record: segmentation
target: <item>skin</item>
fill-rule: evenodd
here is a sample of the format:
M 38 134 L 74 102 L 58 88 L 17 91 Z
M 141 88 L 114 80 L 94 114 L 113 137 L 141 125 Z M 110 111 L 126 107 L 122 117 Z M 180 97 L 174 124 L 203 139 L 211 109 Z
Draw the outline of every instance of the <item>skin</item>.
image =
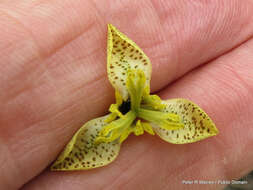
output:
M 222 189 L 224 185 L 184 185 L 181 180 L 227 180 L 236 179 L 246 174 L 253 169 L 253 154 L 251 150 L 253 145 L 253 109 L 252 105 L 253 99 L 253 42 L 251 38 L 253 34 L 253 1 L 225 0 L 204 1 L 200 0 L 158 1 L 115 1 L 114 4 L 104 0 L 85 1 L 39 0 L 35 1 L 19 0 L 0 0 L 0 106 L 0 189 L 42 190 L 73 189 L 125 189 Z M 144 135 L 137 137 L 131 135 L 123 145 L 118 158 L 111 164 L 105 167 L 88 171 L 72 172 L 50 172 L 47 168 L 54 160 L 78 128 L 91 119 L 105 114 L 110 104 L 114 102 L 114 91 L 107 79 L 106 70 L 106 41 L 107 23 L 111 23 L 137 43 L 150 58 L 153 66 L 151 85 L 152 92 L 156 92 L 164 99 L 181 97 L 192 100 L 205 110 L 213 120 L 220 132 L 218 136 L 192 144 L 175 145 L 164 142 L 156 136 Z

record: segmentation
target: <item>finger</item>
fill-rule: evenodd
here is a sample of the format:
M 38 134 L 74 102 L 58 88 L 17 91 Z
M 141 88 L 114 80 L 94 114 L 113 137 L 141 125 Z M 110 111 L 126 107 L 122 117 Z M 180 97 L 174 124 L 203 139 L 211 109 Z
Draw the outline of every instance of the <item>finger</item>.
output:
M 182 184 L 183 180 L 203 180 L 217 183 L 212 185 L 201 185 L 201 189 L 215 189 L 222 188 L 222 180 L 230 181 L 236 179 L 249 172 L 253 167 L 253 153 L 249 150 L 253 143 L 253 132 L 252 125 L 253 109 L 250 105 L 253 99 L 253 81 L 252 77 L 253 73 L 252 67 L 253 55 L 252 51 L 253 47 L 253 39 L 230 53 L 219 58 L 210 64 L 193 71 L 177 82 L 162 91 L 160 95 L 164 98 L 169 98 L 182 97 L 192 100 L 198 104 L 206 111 L 213 120 L 220 132 L 218 136 L 197 143 L 182 145 L 177 145 L 169 144 L 156 137 L 150 136 L 130 137 L 123 146 L 120 155 L 116 161 L 107 167 L 96 170 L 84 172 L 62 173 L 57 173 L 46 171 L 30 183 L 24 186 L 23 190 L 35 190 L 43 188 L 47 190 L 54 189 L 66 189 L 73 188 L 78 190 L 84 187 L 96 189 L 169 189 L 173 186 L 173 189 L 197 189 L 199 185 L 188 185 Z
M 15 169 L 4 168 L 3 173 L 8 177 L 1 183 L 9 187 L 22 184 L 43 169 L 48 163 L 52 161 L 77 128 L 86 121 L 103 113 L 112 99 L 112 90 L 108 82 L 105 78 L 105 23 L 110 22 L 114 23 L 125 33 L 140 45 L 149 56 L 154 64 L 153 85 L 154 90 L 158 89 L 190 69 L 227 51 L 232 47 L 250 37 L 251 33 L 251 23 L 248 22 L 250 14 L 251 4 L 243 3 L 238 7 L 235 1 L 231 1 L 228 5 L 223 7 L 218 2 L 211 6 L 203 4 L 169 4 L 160 5 L 156 3 L 151 4 L 141 1 L 135 4 L 126 3 L 118 4 L 107 8 L 106 14 L 99 5 L 107 3 L 94 4 L 88 3 L 84 5 L 77 1 L 69 3 L 56 0 L 48 2 L 43 1 L 39 2 L 14 1 L 1 4 L 1 25 L 4 29 L 1 33 L 1 41 L 1 63 L 4 63 L 4 67 L 0 67 L 9 75 L 1 75 L 1 91 L 6 93 L 0 93 L 1 102 L 5 102 L 1 112 L 1 140 L 8 148 L 14 164 L 8 161 L 8 165 L 16 165 Z M 209 55 L 200 59 L 199 52 L 203 49 L 213 49 Z M 204 15 L 212 14 L 215 9 L 220 14 L 220 19 L 210 17 L 210 21 Z M 134 18 L 133 27 L 129 27 L 129 22 L 120 20 L 118 16 L 125 18 Z M 11 183 L 11 176 L 19 176 L 20 172 L 22 177 L 18 183 Z M 192 49 L 191 43 L 197 49 L 196 53 L 184 54 Z M 131 12 L 124 12 L 126 6 L 131 7 Z M 244 25 L 244 31 L 239 30 L 236 26 Z M 195 18 L 201 18 L 201 26 Z M 178 16 L 180 12 L 186 14 L 182 17 Z M 135 12 L 136 18 L 131 17 Z M 175 34 L 183 33 L 179 37 Z M 172 74 L 179 70 L 179 74 Z M 158 52 L 156 55 L 151 52 Z M 216 27 L 221 29 L 216 31 Z M 198 38 L 202 35 L 206 37 Z M 183 64 L 187 59 L 187 64 Z M 176 64 L 166 64 L 171 62 Z
M 90 67 L 93 75 L 95 70 L 99 70 L 100 77 L 105 67 L 105 39 L 104 35 L 106 31 L 105 25 L 109 22 L 113 23 L 138 43 L 145 51 L 152 60 L 154 69 L 152 82 L 153 89 L 159 89 L 172 80 L 178 77 L 193 68 L 228 51 L 252 36 L 252 23 L 248 21 L 252 14 L 252 3 L 249 1 L 242 2 L 235 0 L 226 2 L 220 1 L 209 3 L 205 3 L 201 1 L 190 2 L 180 1 L 174 2 L 152 1 L 148 2 L 144 1 L 140 1 L 132 4 L 127 1 L 115 4 L 110 4 L 101 1 L 93 3 L 87 1 L 84 6 L 81 2 L 63 2 L 58 0 L 29 2 L 15 0 L 2 5 L 1 12 L 17 22 L 23 30 L 21 33 L 26 33 L 26 37 L 23 41 L 29 44 L 22 44 L 22 51 L 16 53 L 26 58 L 22 60 L 11 61 L 10 68 L 22 61 L 28 62 L 35 59 L 44 58 L 48 58 L 45 65 L 50 64 L 50 68 L 64 67 L 66 72 L 52 74 L 66 74 L 71 71 L 76 64 L 79 69 L 84 67 L 85 63 L 96 62 L 96 66 Z M 26 69 L 32 69 L 34 65 L 38 66 L 36 61 Z M 10 62 L 8 53 L 5 61 Z M 46 69 L 40 67 L 40 72 Z M 133 20 L 129 26 L 129 19 Z M 123 11 L 128 7 L 129 11 Z M 55 56 L 49 56 L 56 52 Z M 240 30 L 242 26 L 245 30 Z

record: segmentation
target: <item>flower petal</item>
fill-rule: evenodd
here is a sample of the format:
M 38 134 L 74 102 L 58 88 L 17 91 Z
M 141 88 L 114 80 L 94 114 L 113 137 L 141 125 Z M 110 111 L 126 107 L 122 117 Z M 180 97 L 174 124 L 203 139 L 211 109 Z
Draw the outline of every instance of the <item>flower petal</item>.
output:
M 129 96 L 126 87 L 127 70 L 131 69 L 140 69 L 145 73 L 147 86 L 149 85 L 151 76 L 151 64 L 149 59 L 141 49 L 131 40 L 125 35 L 120 32 L 112 25 L 108 23 L 108 31 L 107 54 L 107 71 L 109 79 L 114 88 L 121 94 L 124 100 L 127 100 L 128 96 Z
M 182 144 L 195 142 L 209 137 L 218 134 L 218 130 L 215 125 L 206 113 L 198 106 L 192 102 L 188 100 L 184 99 L 171 99 L 163 102 L 167 107 L 162 111 L 164 112 L 178 114 L 181 118 L 184 124 L 184 128 L 176 130 L 166 130 L 159 127 L 154 124 L 152 124 L 154 131 L 164 140 L 171 143 L 178 144 Z
M 108 125 L 104 120 L 109 116 L 106 116 L 91 120 L 79 129 L 68 144 L 65 149 L 51 167 L 51 170 L 82 170 L 95 168 L 103 166 L 108 164 L 114 160 L 117 156 L 120 149 L 120 143 L 118 142 L 102 143 L 98 144 L 94 144 L 94 141 L 98 134 L 101 130 L 103 126 Z

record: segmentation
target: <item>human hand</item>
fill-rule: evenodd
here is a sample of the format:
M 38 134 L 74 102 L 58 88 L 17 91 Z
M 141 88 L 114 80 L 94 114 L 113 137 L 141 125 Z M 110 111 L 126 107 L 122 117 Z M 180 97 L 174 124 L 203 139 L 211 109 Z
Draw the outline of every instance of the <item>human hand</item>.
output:
M 253 86 L 252 52 L 253 44 L 251 37 L 253 33 L 253 25 L 251 21 L 253 6 L 252 1 L 216 1 L 211 2 L 196 1 L 160 1 L 116 2 L 112 4 L 105 1 L 35 1 L 0 1 L 0 61 L 1 67 L 0 88 L 0 100 L 2 108 L 0 112 L 0 172 L 0 189 L 44 190 L 57 189 L 195 189 L 216 189 L 222 185 L 184 185 L 181 180 L 228 180 L 242 176 L 251 170 L 253 153 L 247 150 L 253 145 L 252 126 L 253 107 L 251 107 Z M 114 92 L 107 79 L 106 70 L 106 23 L 112 23 L 137 43 L 149 57 L 152 63 L 153 71 L 151 83 L 152 91 L 156 91 L 163 99 L 182 97 L 194 101 L 208 113 L 220 131 L 219 135 L 197 143 L 182 145 L 169 144 L 154 136 L 144 135 L 139 137 L 131 136 L 124 143 L 117 160 L 105 167 L 88 171 L 72 172 L 52 172 L 45 169 L 58 155 L 77 129 L 90 119 L 103 115 L 114 100 Z

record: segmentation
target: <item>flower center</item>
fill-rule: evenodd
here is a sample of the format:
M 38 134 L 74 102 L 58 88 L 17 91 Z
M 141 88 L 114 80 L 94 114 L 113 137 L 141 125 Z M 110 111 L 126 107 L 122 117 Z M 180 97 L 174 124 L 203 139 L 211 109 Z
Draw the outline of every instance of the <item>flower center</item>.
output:
M 177 114 L 172 113 L 168 113 L 162 112 L 164 105 L 158 95 L 150 95 L 149 85 L 146 85 L 146 78 L 144 72 L 141 70 L 129 70 L 128 73 L 126 84 L 130 99 L 123 101 L 119 93 L 116 92 L 116 104 L 112 104 L 109 109 L 111 113 L 107 120 L 108 124 L 100 131 L 99 135 L 96 140 L 97 143 L 104 142 L 111 142 L 115 140 L 122 142 L 127 138 L 129 134 L 133 132 L 136 135 L 141 135 L 145 131 L 151 134 L 154 134 L 151 125 L 148 123 L 152 123 L 166 130 L 174 130 L 182 128 L 184 126 L 180 118 Z
M 122 103 L 118 108 L 119 111 L 123 114 L 125 114 L 131 110 L 131 103 L 129 98 L 127 101 L 123 101 Z

